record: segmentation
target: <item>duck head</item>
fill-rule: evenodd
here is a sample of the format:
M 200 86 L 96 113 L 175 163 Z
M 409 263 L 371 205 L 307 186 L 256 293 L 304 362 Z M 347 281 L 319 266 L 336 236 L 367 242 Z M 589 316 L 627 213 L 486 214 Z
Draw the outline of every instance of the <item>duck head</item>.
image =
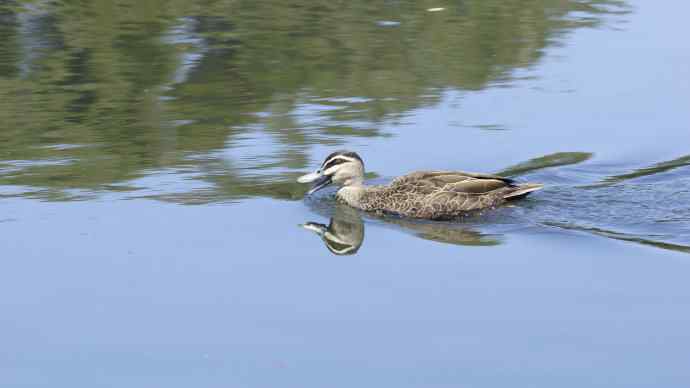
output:
M 362 185 L 364 178 L 364 165 L 362 160 L 357 153 L 349 151 L 337 151 L 327 156 L 321 165 L 315 172 L 304 175 L 298 178 L 298 183 L 313 183 L 312 188 L 308 191 L 307 196 L 333 183 L 344 186 Z

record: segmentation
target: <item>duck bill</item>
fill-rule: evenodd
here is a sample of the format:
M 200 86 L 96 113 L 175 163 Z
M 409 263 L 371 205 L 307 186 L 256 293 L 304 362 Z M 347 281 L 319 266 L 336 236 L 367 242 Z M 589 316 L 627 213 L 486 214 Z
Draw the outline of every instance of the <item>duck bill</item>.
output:
M 313 183 L 313 187 L 307 192 L 307 195 L 310 195 L 319 190 L 322 189 L 332 183 L 331 176 L 324 175 L 319 171 L 304 175 L 298 178 L 298 183 Z
M 351 255 L 357 252 L 359 245 L 346 242 L 339 239 L 338 236 L 332 234 L 329 230 L 330 225 L 328 226 L 314 222 L 309 222 L 300 225 L 303 229 L 309 230 L 320 236 L 323 240 L 328 250 L 335 255 Z

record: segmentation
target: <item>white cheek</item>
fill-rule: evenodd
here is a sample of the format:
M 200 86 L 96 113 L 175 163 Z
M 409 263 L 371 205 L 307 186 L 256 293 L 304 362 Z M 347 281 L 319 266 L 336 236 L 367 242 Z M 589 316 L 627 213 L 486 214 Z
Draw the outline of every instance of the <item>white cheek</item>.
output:
M 331 175 L 335 173 L 337 169 L 337 167 L 332 167 L 328 169 L 323 171 L 323 174 L 326 175 Z

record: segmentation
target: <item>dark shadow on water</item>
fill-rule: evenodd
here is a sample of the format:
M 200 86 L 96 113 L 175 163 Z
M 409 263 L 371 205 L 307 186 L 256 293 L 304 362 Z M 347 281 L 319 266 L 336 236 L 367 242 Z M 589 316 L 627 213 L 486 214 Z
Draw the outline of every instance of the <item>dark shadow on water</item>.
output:
M 559 152 L 536 158 L 512 166 L 498 172 L 497 175 L 512 177 L 530 172 L 547 168 L 564 166 L 576 164 L 584 162 L 592 158 L 593 154 L 585 152 Z
M 585 232 L 604 237 L 617 240 L 630 242 L 653 247 L 685 253 L 690 253 L 690 246 L 679 244 L 675 244 L 657 240 L 653 238 L 662 238 L 666 236 L 643 236 L 619 232 L 593 227 L 586 227 L 573 224 L 552 222 L 545 222 L 544 225 L 568 230 Z
M 614 185 L 623 182 L 639 178 L 647 177 L 675 170 L 684 167 L 690 166 L 690 155 L 686 155 L 672 160 L 658 163 L 648 167 L 638 169 L 631 172 L 607 177 L 601 181 L 592 185 L 585 186 L 582 188 L 594 188 L 604 186 Z M 690 175 L 690 172 L 685 175 Z

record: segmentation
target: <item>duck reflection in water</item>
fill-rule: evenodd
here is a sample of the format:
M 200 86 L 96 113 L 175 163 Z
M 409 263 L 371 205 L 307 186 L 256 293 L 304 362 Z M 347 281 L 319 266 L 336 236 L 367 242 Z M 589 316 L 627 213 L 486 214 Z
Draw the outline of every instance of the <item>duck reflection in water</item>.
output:
M 360 212 L 344 204 L 336 203 L 328 225 L 316 222 L 306 222 L 300 226 L 315 233 L 320 236 L 328 250 L 334 255 L 352 255 L 358 252 L 364 241 L 365 231 L 364 221 Z M 457 245 L 478 246 L 491 246 L 501 244 L 500 236 L 483 234 L 468 228 L 464 225 L 456 223 L 410 220 L 393 217 L 372 217 L 372 222 L 380 224 L 399 227 L 406 232 L 410 232 L 418 237 L 429 240 Z
M 364 224 L 360 215 L 354 209 L 340 205 L 336 207 L 335 212 L 328 225 L 315 222 L 307 222 L 301 226 L 306 229 L 311 230 L 321 237 L 329 251 L 336 255 L 351 255 L 356 254 L 363 242 L 364 238 Z

